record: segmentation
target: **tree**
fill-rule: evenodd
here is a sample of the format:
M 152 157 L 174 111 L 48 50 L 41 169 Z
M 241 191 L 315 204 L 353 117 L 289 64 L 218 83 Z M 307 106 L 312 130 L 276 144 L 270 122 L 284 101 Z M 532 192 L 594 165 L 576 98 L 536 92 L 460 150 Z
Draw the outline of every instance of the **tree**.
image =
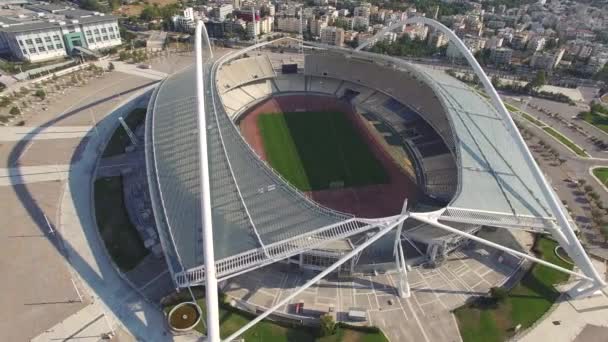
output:
M 499 75 L 494 75 L 491 80 L 492 84 L 494 87 L 495 88 L 500 88 L 501 86 L 501 82 L 500 77 L 497 76 Z
M 100 3 L 96 0 L 81 0 L 80 3 L 80 7 L 86 10 L 97 11 L 101 11 L 102 9 L 102 7 Z
M 125 61 L 131 58 L 132 57 L 131 53 L 130 53 L 126 51 L 121 51 L 119 54 L 119 60 L 121 61 Z
M 607 242 L 608 240 L 608 225 L 604 224 L 605 225 L 600 226 L 600 232 L 604 239 L 604 242 Z
M 329 314 L 325 314 L 320 317 L 320 322 L 321 336 L 329 336 L 334 334 L 335 333 L 336 323 L 333 316 Z
M 526 88 L 527 87 L 531 88 L 531 90 L 538 91 L 539 88 L 546 84 L 546 74 L 544 70 L 539 70 L 536 75 L 534 79 L 534 80 L 527 84 Z
M 591 193 L 589 192 L 593 191 L 593 187 L 589 185 L 585 185 L 583 188 L 583 190 L 587 193 Z
M 108 65 L 108 67 L 107 67 L 110 72 L 116 69 L 115 68 L 115 67 L 113 63 L 111 62 L 109 62 Z
M 111 10 L 115 10 L 119 8 L 121 5 L 122 1 L 120 0 L 109 0 L 108 3 L 110 7 Z
M 497 303 L 504 302 L 508 296 L 508 294 L 507 290 L 501 287 L 493 287 L 491 288 L 490 289 L 490 295 Z
M 578 185 L 582 187 L 583 186 L 586 184 L 586 180 L 584 179 L 579 179 L 578 181 Z
M 44 90 L 40 89 L 39 89 L 33 94 L 42 100 L 44 100 L 46 96 L 46 94 Z
M 12 107 L 9 112 L 12 115 L 19 115 L 21 112 L 19 108 L 17 107 Z

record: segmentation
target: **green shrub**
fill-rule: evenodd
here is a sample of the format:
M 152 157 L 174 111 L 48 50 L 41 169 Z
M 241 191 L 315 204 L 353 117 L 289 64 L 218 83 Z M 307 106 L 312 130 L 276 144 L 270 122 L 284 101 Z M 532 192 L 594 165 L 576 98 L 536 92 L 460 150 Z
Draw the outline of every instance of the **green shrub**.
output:
M 490 288 L 490 295 L 496 302 L 500 303 L 505 301 L 508 295 L 508 291 L 505 289 L 501 287 L 494 287 Z
M 336 329 L 336 324 L 335 320 L 333 316 L 328 314 L 327 314 L 320 316 L 320 330 L 321 336 L 329 336 L 334 334 Z
M 46 94 L 44 90 L 40 89 L 39 89 L 33 94 L 42 100 L 44 100 L 46 96 Z
M 17 107 L 12 107 L 9 112 L 12 115 L 19 115 L 21 112 L 19 108 Z

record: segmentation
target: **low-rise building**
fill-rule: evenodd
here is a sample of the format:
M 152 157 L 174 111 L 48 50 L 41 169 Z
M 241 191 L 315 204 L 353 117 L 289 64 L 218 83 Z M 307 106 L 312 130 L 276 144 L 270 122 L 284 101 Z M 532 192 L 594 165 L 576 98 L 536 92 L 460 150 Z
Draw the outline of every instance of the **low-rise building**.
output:
M 529 65 L 535 68 L 544 69 L 549 71 L 555 68 L 559 64 L 564 54 L 565 50 L 563 48 L 551 53 L 547 52 L 543 53 L 535 53 L 532 57 Z
M 498 65 L 507 65 L 511 64 L 511 60 L 513 55 L 513 50 L 512 50 L 508 48 L 492 48 L 490 54 L 490 60 L 494 63 Z
M 0 29 L 0 53 L 8 54 L 16 59 L 35 62 L 57 58 L 77 53 L 83 53 L 83 50 L 103 50 L 122 44 L 116 17 L 90 12 L 80 11 L 78 17 L 66 18 L 62 20 L 51 19 L 45 20 L 34 20 L 26 22 L 16 21 L 9 24 L 4 24 Z

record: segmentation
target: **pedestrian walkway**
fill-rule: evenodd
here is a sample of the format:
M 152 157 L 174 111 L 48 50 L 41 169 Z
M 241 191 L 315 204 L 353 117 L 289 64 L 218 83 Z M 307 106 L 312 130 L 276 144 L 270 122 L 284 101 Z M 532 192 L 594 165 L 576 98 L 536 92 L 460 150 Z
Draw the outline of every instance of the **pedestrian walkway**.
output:
M 35 140 L 65 139 L 76 138 L 81 138 L 90 135 L 91 133 L 92 126 L 82 126 L 42 127 L 27 127 L 24 126 L 20 127 L 0 127 L 0 141 L 12 141 Z
M 61 341 L 72 340 L 87 340 L 96 341 L 100 340 L 105 336 L 113 332 L 113 330 L 102 307 L 97 302 L 87 306 L 75 314 L 67 318 L 31 340 L 33 342 Z
M 113 61 L 114 66 L 116 71 L 137 76 L 155 80 L 161 80 L 166 78 L 169 75 L 160 71 L 149 69 L 145 69 L 141 68 L 136 64 L 130 64 L 122 62 L 117 61 Z

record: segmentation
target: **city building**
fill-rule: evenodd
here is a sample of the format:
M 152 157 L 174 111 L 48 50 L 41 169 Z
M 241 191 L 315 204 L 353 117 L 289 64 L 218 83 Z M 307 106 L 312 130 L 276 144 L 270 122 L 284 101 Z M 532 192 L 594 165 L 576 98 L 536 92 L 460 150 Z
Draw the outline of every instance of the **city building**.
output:
M 533 36 L 528 42 L 526 46 L 527 50 L 534 52 L 540 51 L 544 49 L 546 42 L 545 38 L 541 36 Z
M 223 4 L 213 9 L 213 17 L 218 20 L 220 21 L 224 21 L 225 20 L 227 15 L 232 14 L 234 10 L 233 6 L 230 4 Z
M 277 25 L 277 30 L 284 32 L 296 33 L 300 32 L 301 26 L 306 29 L 307 25 L 307 19 L 302 19 L 302 21 L 296 17 L 276 17 Z
M 434 32 L 428 35 L 428 45 L 434 47 L 434 48 L 438 48 L 446 45 L 449 41 L 448 37 L 443 33 L 439 31 L 434 31 Z
M 542 69 L 549 71 L 553 70 L 559 63 L 564 55 L 565 49 L 562 48 L 552 53 L 547 52 L 543 53 L 535 53 L 532 57 L 530 62 L 530 66 L 535 68 Z
M 492 48 L 490 54 L 490 58 L 493 63 L 499 65 L 507 65 L 511 64 L 511 60 L 513 55 L 513 50 L 512 50 L 508 48 Z
M 315 37 L 319 37 L 322 29 L 328 26 L 328 18 L 326 17 L 320 17 L 322 18 L 311 20 L 310 23 L 310 30 L 311 34 Z
M 320 35 L 320 39 L 322 43 L 326 44 L 339 46 L 343 46 L 345 33 L 343 29 L 331 26 L 321 28 Z
M 183 11 L 181 15 L 177 15 L 172 17 L 173 24 L 176 30 L 180 31 L 189 32 L 193 33 L 195 28 L 195 20 L 194 11 L 192 7 L 188 7 Z
M 66 56 L 78 53 L 92 53 L 91 50 L 103 50 L 122 44 L 116 17 L 87 11 L 74 10 L 74 12 L 67 12 L 57 19 L 38 19 L 26 21 L 14 20 L 7 18 L 2 19 L 3 24 L 0 28 L 0 53 L 7 54 L 16 59 L 32 62 L 42 61 Z

